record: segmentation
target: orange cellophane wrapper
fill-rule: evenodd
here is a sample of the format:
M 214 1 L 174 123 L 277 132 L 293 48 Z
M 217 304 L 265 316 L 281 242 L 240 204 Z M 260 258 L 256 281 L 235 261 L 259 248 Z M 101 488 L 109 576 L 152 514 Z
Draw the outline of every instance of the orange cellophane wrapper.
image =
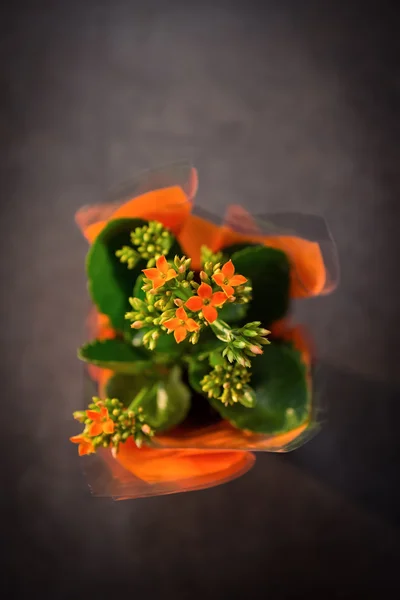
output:
M 148 220 L 154 219 L 159 221 L 172 230 L 175 235 L 179 232 L 189 213 L 198 187 L 198 178 L 196 169 L 186 163 L 179 163 L 153 170 L 145 171 L 130 181 L 109 192 L 109 201 L 98 205 L 82 207 L 75 215 L 76 223 L 91 244 L 110 219 L 123 218 L 142 218 Z
M 85 458 L 85 469 L 94 495 L 112 496 L 116 499 L 124 499 L 191 491 L 215 486 L 232 480 L 246 473 L 253 465 L 255 460 L 254 451 L 286 452 L 293 449 L 311 437 L 317 431 L 312 400 L 312 377 L 313 357 L 311 346 L 303 328 L 290 325 L 283 321 L 273 328 L 272 333 L 293 343 L 301 353 L 303 361 L 307 367 L 307 374 L 310 390 L 310 405 L 309 416 L 302 425 L 286 433 L 277 435 L 264 435 L 238 430 L 225 421 L 204 427 L 178 427 L 153 439 L 153 446 L 138 449 L 132 441 L 122 444 L 118 455 L 115 459 L 109 450 L 103 450 L 94 455 Z M 104 369 L 90 367 L 90 390 L 87 394 L 86 402 L 93 395 L 105 396 L 105 385 L 114 372 Z M 99 326 L 97 338 L 102 338 L 102 329 L 106 330 L 108 326 L 104 324 L 104 316 L 92 311 L 91 322 L 97 316 Z
M 263 217 L 253 217 L 243 207 L 234 205 L 229 207 L 222 222 L 211 215 L 190 214 L 180 232 L 179 239 L 186 254 L 192 258 L 193 269 L 200 269 L 200 251 L 202 245 L 207 245 L 215 252 L 232 245 L 245 243 L 260 244 L 280 250 L 286 253 L 291 264 L 291 298 L 296 299 L 330 293 L 336 288 L 338 281 L 338 263 L 335 245 L 323 219 L 315 216 L 290 213 L 285 213 Z M 307 237 L 301 233 L 302 228 L 307 231 Z M 274 224 L 276 219 L 279 224 Z
M 173 231 L 187 256 L 192 257 L 192 265 L 195 270 L 200 269 L 200 248 L 205 245 L 216 251 L 233 244 L 244 243 L 262 244 L 283 250 L 287 255 L 291 264 L 291 298 L 302 298 L 331 292 L 337 284 L 338 272 L 334 245 L 327 230 L 317 221 L 319 235 L 300 235 L 296 232 L 310 221 L 300 219 L 301 227 L 291 214 L 290 227 L 283 226 L 281 214 L 274 225 L 269 217 L 254 218 L 243 207 L 231 206 L 222 220 L 192 209 L 198 185 L 197 171 L 188 164 L 179 165 L 146 173 L 125 187 L 118 200 L 113 199 L 107 204 L 82 208 L 76 216 L 77 223 L 90 244 L 110 220 L 123 217 L 135 217 L 158 220 Z M 292 325 L 285 319 L 272 326 L 272 334 L 291 342 L 300 352 L 306 368 L 309 387 L 309 416 L 299 427 L 283 434 L 265 435 L 238 430 L 225 421 L 204 427 L 180 427 L 155 437 L 153 446 L 139 449 L 130 441 L 122 445 L 118 455 L 114 459 L 109 450 L 103 450 L 92 456 L 86 458 L 86 470 L 93 493 L 121 499 L 173 493 L 211 487 L 238 477 L 250 469 L 254 462 L 253 451 L 285 452 L 302 443 L 316 431 L 314 377 L 314 352 L 304 328 Z M 106 383 L 113 372 L 99 367 L 88 366 L 90 394 L 104 397 Z M 92 310 L 89 319 L 91 338 L 107 339 L 115 335 L 106 316 Z

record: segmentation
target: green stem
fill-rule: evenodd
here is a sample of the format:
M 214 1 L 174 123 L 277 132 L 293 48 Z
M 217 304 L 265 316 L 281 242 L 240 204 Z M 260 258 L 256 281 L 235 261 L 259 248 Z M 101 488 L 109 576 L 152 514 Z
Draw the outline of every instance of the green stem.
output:
M 189 288 L 184 288 L 180 286 L 172 290 L 174 295 L 181 299 L 181 300 L 186 301 L 190 298 L 192 294 L 192 290 Z
M 145 398 L 149 391 L 153 391 L 154 385 L 150 387 L 148 386 L 143 387 L 136 395 L 128 407 L 127 411 L 132 410 L 134 410 L 135 406 L 135 405 L 140 404 L 143 399 Z
M 219 319 L 218 319 L 211 324 L 211 328 L 217 336 L 219 334 L 217 333 L 222 333 L 229 339 L 231 336 L 232 329 L 231 328 L 228 324 L 223 321 Z
M 231 331 L 231 327 L 226 323 L 223 321 L 219 319 L 218 319 L 212 323 L 212 327 L 218 330 L 219 331 L 226 333 L 230 331 Z

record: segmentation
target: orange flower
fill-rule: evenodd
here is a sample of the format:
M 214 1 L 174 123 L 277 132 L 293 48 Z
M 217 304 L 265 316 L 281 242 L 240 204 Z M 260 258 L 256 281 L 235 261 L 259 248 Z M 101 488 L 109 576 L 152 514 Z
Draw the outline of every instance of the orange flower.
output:
M 109 416 L 108 409 L 105 407 L 101 407 L 100 411 L 88 410 L 86 412 L 87 417 L 93 421 L 89 428 L 89 435 L 93 437 L 98 435 L 102 433 L 111 434 L 114 432 L 114 424 L 113 420 Z
M 227 301 L 227 295 L 223 292 L 217 292 L 213 294 L 211 286 L 205 283 L 202 283 L 197 290 L 197 296 L 192 296 L 185 304 L 186 307 L 193 311 L 198 311 L 202 310 L 204 317 L 209 323 L 213 323 L 217 319 L 218 315 L 216 308 L 221 306 Z
M 76 436 L 70 437 L 70 441 L 74 443 L 79 444 L 78 453 L 79 451 L 79 456 L 94 453 L 95 451 L 94 447 L 91 441 L 83 436 L 82 434 Z
M 165 327 L 171 331 L 174 331 L 174 336 L 177 343 L 182 342 L 186 337 L 188 332 L 193 332 L 199 330 L 199 325 L 192 319 L 188 317 L 186 312 L 182 306 L 176 310 L 176 318 L 170 319 L 164 323 Z
M 247 280 L 244 276 L 240 275 L 235 275 L 235 267 L 230 259 L 228 262 L 224 264 L 222 268 L 220 273 L 216 273 L 213 277 L 213 279 L 224 291 L 228 297 L 232 296 L 234 292 L 234 287 L 241 285 L 247 282 Z
M 157 259 L 156 264 L 156 268 L 144 269 L 143 272 L 148 279 L 152 280 L 153 284 L 153 290 L 157 289 L 163 285 L 168 281 L 174 278 L 178 275 L 176 271 L 172 268 L 170 268 L 166 259 L 165 256 L 162 256 Z

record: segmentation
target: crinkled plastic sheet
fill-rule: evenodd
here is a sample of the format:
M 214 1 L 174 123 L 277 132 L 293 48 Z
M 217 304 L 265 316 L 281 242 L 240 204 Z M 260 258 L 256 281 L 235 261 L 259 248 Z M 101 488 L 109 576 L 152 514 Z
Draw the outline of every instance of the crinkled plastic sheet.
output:
M 287 452 L 299 447 L 317 432 L 324 416 L 323 386 L 312 348 L 304 331 L 309 353 L 308 375 L 309 387 L 309 414 L 307 422 L 295 430 L 281 435 L 264 435 L 241 431 L 224 421 L 205 427 L 181 427 L 154 438 L 153 447 L 148 449 L 132 449 L 115 459 L 108 448 L 82 460 L 91 492 L 99 496 L 111 496 L 116 499 L 134 498 L 197 490 L 217 485 L 238 477 L 250 469 L 254 463 L 254 451 Z M 339 270 L 335 244 L 324 219 L 318 216 L 298 213 L 277 213 L 252 216 L 242 206 L 230 206 L 222 217 L 213 215 L 197 206 L 193 206 L 198 187 L 197 171 L 188 163 L 182 162 L 143 173 L 126 183 L 112 190 L 107 203 L 83 208 L 76 215 L 77 224 L 83 232 L 92 225 L 109 219 L 116 210 L 128 200 L 151 191 L 177 185 L 182 188 L 192 206 L 191 213 L 202 223 L 206 221 L 216 225 L 208 242 L 215 250 L 233 240 L 253 238 L 254 243 L 265 243 L 285 250 L 292 264 L 292 289 L 296 298 L 331 293 L 338 284 Z M 98 385 L 86 372 L 84 390 L 85 407 L 93 395 L 102 395 Z M 89 322 L 91 337 L 95 337 L 98 321 L 96 313 L 92 310 Z M 282 327 L 296 327 L 288 321 Z M 168 211 L 168 206 L 160 206 L 161 212 Z

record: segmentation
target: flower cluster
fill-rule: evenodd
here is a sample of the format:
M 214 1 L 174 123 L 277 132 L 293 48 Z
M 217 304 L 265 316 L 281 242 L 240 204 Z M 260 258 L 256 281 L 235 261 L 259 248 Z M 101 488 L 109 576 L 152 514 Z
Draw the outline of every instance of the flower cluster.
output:
M 208 325 L 214 323 L 218 317 L 217 309 L 222 307 L 226 302 L 233 302 L 244 303 L 249 301 L 252 286 L 243 286 L 248 280 L 241 275 L 234 275 L 234 267 L 231 259 L 221 267 L 219 263 L 215 265 L 208 264 L 208 268 L 212 273 L 211 277 L 206 271 L 200 271 L 201 284 L 195 281 L 193 271 L 188 270 L 191 261 L 185 257 L 175 257 L 173 263 L 169 263 L 164 256 L 157 258 L 155 268 L 144 269 L 144 284 L 142 288 L 146 293 L 146 302 L 131 297 L 130 302 L 137 312 L 128 312 L 125 317 L 133 321 L 132 327 L 139 328 L 148 324 L 161 325 L 174 332 L 176 327 L 168 328 L 167 322 L 171 319 L 171 311 L 174 305 L 180 308 L 184 305 L 191 313 L 199 313 L 196 317 L 199 328 L 203 325 L 205 320 Z M 148 314 L 150 305 L 153 313 L 153 308 L 160 311 L 159 317 Z M 240 299 L 233 295 L 235 285 L 238 289 Z M 185 317 L 174 314 L 175 319 L 185 320 Z M 156 297 L 157 301 L 151 302 L 151 296 Z
M 222 356 L 227 358 L 230 363 L 235 361 L 244 367 L 251 367 L 251 363 L 250 358 L 263 353 L 262 346 L 270 343 L 266 336 L 271 332 L 260 326 L 262 322 L 257 321 L 248 323 L 244 327 L 235 329 L 228 328 L 217 324 L 213 327 L 217 338 L 227 344 L 222 352 Z
M 203 245 L 202 247 L 201 245 L 201 261 L 202 265 L 205 265 L 209 263 L 215 264 L 220 263 L 223 261 L 224 256 L 222 252 L 214 252 L 209 248 L 207 246 Z
M 248 384 L 251 377 L 251 373 L 249 369 L 240 365 L 239 363 L 231 364 L 225 359 L 219 362 L 208 374 L 204 376 L 200 383 L 204 392 L 211 398 L 218 399 L 226 406 L 238 403 L 250 408 L 254 406 L 255 402 L 255 396 L 253 391 Z
M 93 402 L 86 411 L 78 411 L 74 412 L 74 418 L 85 425 L 84 431 L 79 435 L 71 437 L 70 441 L 78 444 L 79 456 L 93 453 L 100 447 L 111 447 L 115 454 L 118 450 L 119 444 L 132 436 L 138 446 L 149 441 L 154 432 L 147 422 L 141 410 L 133 411 L 130 407 L 126 408 L 117 398 L 101 400 L 97 397 L 93 397 Z
M 144 277 L 142 289 L 145 293 L 145 299 L 130 298 L 130 303 L 134 310 L 126 313 L 126 318 L 132 321 L 131 327 L 135 329 L 145 328 L 149 330 L 143 336 L 143 344 L 151 350 L 155 349 L 157 340 L 162 332 L 174 333 L 175 340 L 179 343 L 186 339 L 189 332 L 189 340 L 193 343 L 197 343 L 201 329 L 210 325 L 230 330 L 229 326 L 221 322 L 218 326 L 218 310 L 227 302 L 235 302 L 236 298 L 231 291 L 235 285 L 242 288 L 241 294 L 243 302 L 247 300 L 252 287 L 243 285 L 248 281 L 242 275 L 234 275 L 234 266 L 230 260 L 221 269 L 219 264 L 209 266 L 210 277 L 205 270 L 200 272 L 200 283 L 196 282 L 194 272 L 189 269 L 191 260 L 184 257 L 176 257 L 172 263 L 162 256 L 157 259 L 155 268 L 148 268 L 143 270 Z M 220 288 L 215 280 L 219 276 L 223 277 L 222 285 L 227 289 Z M 223 282 L 233 280 L 232 286 Z M 232 336 L 227 333 L 230 341 Z
M 143 282 L 142 289 L 145 293 L 144 299 L 130 298 L 130 302 L 134 310 L 127 313 L 126 318 L 132 321 L 131 327 L 135 329 L 146 329 L 141 342 L 150 350 L 156 349 L 158 339 L 162 333 L 173 333 L 175 339 L 178 344 L 187 339 L 194 345 L 198 342 L 202 330 L 207 327 L 211 328 L 216 337 L 225 344 L 222 353 L 223 362 L 203 379 L 203 389 L 210 397 L 219 398 L 225 405 L 239 402 L 250 407 L 254 401 L 251 389 L 247 384 L 250 377 L 251 358 L 263 352 L 262 346 L 269 343 L 267 336 L 269 331 L 261 327 L 261 322 L 251 322 L 240 328 L 234 329 L 219 318 L 219 310 L 226 304 L 231 303 L 244 304 L 250 301 L 252 288 L 246 277 L 236 272 L 232 260 L 225 260 L 222 253 L 214 253 L 203 246 L 202 251 L 203 268 L 197 279 L 194 272 L 190 270 L 191 259 L 175 256 L 174 261 L 168 261 L 164 253 L 156 259 L 154 266 L 143 269 Z M 136 243 L 139 239 L 139 234 L 137 229 L 132 239 Z M 159 228 L 158 235 L 164 235 Z
M 120 249 L 116 251 L 116 255 L 122 263 L 126 263 L 129 269 L 133 269 L 141 259 L 147 260 L 147 267 L 150 268 L 154 266 L 158 258 L 167 255 L 172 245 L 173 241 L 172 235 L 167 230 L 163 228 L 162 224 L 156 221 L 151 221 L 143 227 L 137 227 L 131 234 L 131 242 L 134 247 L 124 246 Z

